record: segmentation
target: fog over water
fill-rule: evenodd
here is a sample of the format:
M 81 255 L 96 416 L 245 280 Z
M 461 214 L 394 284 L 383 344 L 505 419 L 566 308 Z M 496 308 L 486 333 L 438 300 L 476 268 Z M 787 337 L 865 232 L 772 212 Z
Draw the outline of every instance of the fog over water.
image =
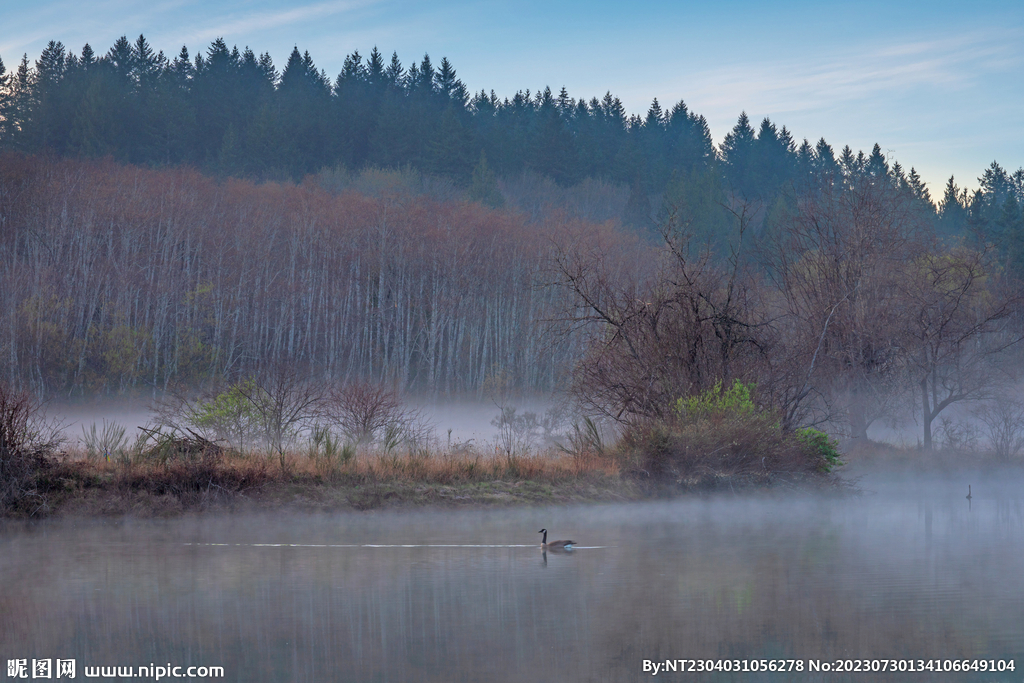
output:
M 751 496 L 690 496 L 668 502 L 527 509 L 185 517 L 170 520 L 54 521 L 0 526 L 0 652 L 9 658 L 76 658 L 79 665 L 177 664 L 225 667 L 227 680 L 293 681 L 623 681 L 650 678 L 642 669 L 643 659 L 1011 659 L 1024 668 L 1024 490 L 1019 470 L 992 475 L 901 476 L 860 471 L 862 495 L 828 496 L 781 492 Z M 893 680 L 1020 681 L 1024 673 L 869 674 L 685 674 L 699 680 Z M 575 551 L 541 553 L 537 531 L 543 527 L 580 545 Z

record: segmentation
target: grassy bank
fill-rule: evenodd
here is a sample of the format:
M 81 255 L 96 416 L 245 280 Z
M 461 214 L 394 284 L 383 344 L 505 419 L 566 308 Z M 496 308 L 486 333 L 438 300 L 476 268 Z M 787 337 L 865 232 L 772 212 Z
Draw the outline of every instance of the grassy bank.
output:
M 614 459 L 595 455 L 575 456 L 555 452 L 509 457 L 471 453 L 432 452 L 389 454 L 370 451 L 353 453 L 344 461 L 323 461 L 300 451 L 282 454 L 250 453 L 221 449 L 195 453 L 193 457 L 155 458 L 118 461 L 90 458 L 83 452 L 63 453 L 38 471 L 29 494 L 8 512 L 8 516 L 77 515 L 120 515 L 161 516 L 197 511 L 242 511 L 285 508 L 311 511 L 366 510 L 405 506 L 528 505 L 641 499 L 650 493 L 642 483 L 621 475 Z
M 389 453 L 374 450 L 348 451 L 327 459 L 320 452 L 242 452 L 199 439 L 181 438 L 170 451 L 168 445 L 129 457 L 101 457 L 82 451 L 66 451 L 52 457 L 39 467 L 17 504 L 4 511 L 7 517 L 138 515 L 167 516 L 193 512 L 227 512 L 283 509 L 311 511 L 367 510 L 421 506 L 436 507 L 538 505 L 641 500 L 689 492 L 736 491 L 784 486 L 834 486 L 835 478 L 781 472 L 753 477 L 748 473 L 723 467 L 715 471 L 707 461 L 700 465 L 699 476 L 673 481 L 652 477 L 617 449 L 607 453 L 550 451 L 511 456 L 475 451 L 428 451 Z
M 835 440 L 814 429 L 785 431 L 773 412 L 756 407 L 751 398 L 751 387 L 737 382 L 679 402 L 664 419 L 636 420 L 608 444 L 593 420 L 576 423 L 552 447 L 538 449 L 511 410 L 503 411 L 497 444 L 449 442 L 444 446 L 388 393 L 367 389 L 344 405 L 369 406 L 361 420 L 338 419 L 347 438 L 340 438 L 324 425 L 282 421 L 282 411 L 249 415 L 262 429 L 231 429 L 249 413 L 233 407 L 275 405 L 270 392 L 223 394 L 203 404 L 177 406 L 163 427 L 142 427 L 134 441 L 115 422 L 83 431 L 82 448 L 68 451 L 55 427 L 38 418 L 39 407 L 28 394 L 0 393 L 0 515 L 31 517 L 58 514 L 100 515 L 107 514 L 168 515 L 192 511 L 290 508 L 312 510 L 365 510 L 400 506 L 550 504 L 641 499 L 715 490 L 737 491 L 782 486 L 821 487 L 835 484 L 834 468 L 842 464 Z M 380 419 L 381 405 L 392 408 L 389 420 Z M 260 447 L 241 448 L 240 443 L 261 443 Z

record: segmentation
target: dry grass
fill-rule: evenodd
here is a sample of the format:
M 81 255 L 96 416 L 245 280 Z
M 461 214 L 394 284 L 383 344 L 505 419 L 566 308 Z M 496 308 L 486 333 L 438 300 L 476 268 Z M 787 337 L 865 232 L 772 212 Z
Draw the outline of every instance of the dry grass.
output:
M 181 457 L 160 457 L 156 448 L 127 457 L 96 460 L 84 450 L 65 452 L 36 484 L 47 500 L 37 515 L 67 510 L 78 514 L 177 514 L 188 510 L 231 509 L 238 505 L 324 509 L 370 509 L 393 505 L 551 503 L 636 498 L 636 488 L 620 478 L 616 461 L 593 453 L 568 454 L 557 450 L 510 457 L 476 451 L 442 451 L 386 452 L 368 448 L 330 459 L 299 450 L 287 451 L 284 456 L 268 452 L 241 452 L 227 447 L 196 451 L 183 446 L 172 451 Z
M 205 478 L 218 473 L 232 473 L 233 477 L 259 482 L 287 480 L 333 482 L 412 481 L 424 483 L 451 484 L 487 481 L 498 479 L 527 480 L 555 483 L 590 476 L 618 477 L 619 467 L 614 459 L 594 453 L 570 454 L 555 450 L 510 456 L 473 451 L 456 453 L 428 450 L 389 453 L 369 448 L 357 451 L 351 458 L 327 460 L 311 457 L 300 449 L 285 452 L 283 468 L 277 453 L 246 452 L 225 448 L 216 457 L 166 460 L 134 458 L 127 462 L 89 460 L 84 451 L 70 451 L 64 454 L 62 462 L 65 466 L 91 471 L 98 476 L 114 477 L 123 482 L 137 482 L 144 478 L 183 477 Z
M 618 476 L 618 466 L 612 459 L 600 457 L 593 453 L 571 455 L 554 450 L 513 456 L 475 452 L 416 451 L 399 454 L 367 450 L 359 452 L 350 462 L 336 464 L 325 471 L 309 459 L 296 454 L 291 455 L 295 476 L 318 476 L 328 480 L 346 479 L 388 481 L 400 480 L 442 484 L 467 483 L 502 479 L 540 481 L 554 483 L 592 475 Z

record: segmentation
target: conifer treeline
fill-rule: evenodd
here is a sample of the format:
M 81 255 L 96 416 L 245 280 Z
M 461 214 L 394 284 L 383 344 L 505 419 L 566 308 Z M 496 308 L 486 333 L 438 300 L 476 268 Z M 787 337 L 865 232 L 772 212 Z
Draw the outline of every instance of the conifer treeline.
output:
M 520 91 L 508 100 L 482 90 L 472 95 L 447 58 L 435 67 L 428 56 L 406 68 L 395 53 L 388 61 L 375 47 L 367 58 L 354 51 L 333 80 L 297 47 L 279 72 L 269 54 L 231 48 L 220 38 L 192 59 L 186 47 L 170 59 L 140 36 L 133 42 L 123 36 L 102 56 L 86 44 L 78 55 L 52 40 L 33 65 L 26 56 L 11 74 L 0 64 L 0 145 L 9 149 L 91 157 L 111 156 L 120 161 L 152 165 L 190 164 L 221 174 L 262 179 L 298 179 L 326 167 L 409 167 L 476 185 L 492 171 L 507 178 L 529 170 L 568 186 L 589 177 L 634 187 L 626 221 L 641 225 L 659 210 L 647 207 L 647 194 L 659 197 L 697 180 L 710 189 L 771 205 L 784 193 L 800 190 L 823 171 L 838 170 L 846 176 L 886 174 L 920 200 L 948 233 L 969 229 L 1002 242 L 1021 228 L 1024 199 L 1024 169 L 1010 174 L 994 162 L 981 178 L 981 189 L 969 196 L 951 178 L 937 207 L 915 170 L 888 163 L 877 144 L 869 156 L 846 147 L 838 153 L 824 141 L 798 143 L 789 130 L 764 119 L 756 129 L 744 113 L 719 148 L 713 144 L 707 121 L 681 102 L 666 110 L 655 99 L 645 117 L 627 114 L 619 99 L 608 93 L 601 99 L 574 99 L 564 90 Z M 485 181 L 475 197 L 496 206 L 502 201 Z
M 79 56 L 52 40 L 32 67 L 26 57 L 7 82 L 3 132 L 5 144 L 26 151 L 52 150 L 65 155 L 110 155 L 121 161 L 152 164 L 190 163 L 228 174 L 297 179 L 326 166 L 344 165 L 349 168 L 405 166 L 468 180 L 483 150 L 496 172 L 509 175 L 528 168 L 566 184 L 591 176 L 631 182 L 638 172 L 647 180 L 664 180 L 668 169 L 709 163 L 716 156 L 706 121 L 681 104 L 667 112 L 655 103 L 646 120 L 628 116 L 621 102 L 610 94 L 587 102 L 549 91 L 519 92 L 510 101 L 482 91 L 471 96 L 446 57 L 436 67 L 428 56 L 406 68 L 395 53 L 388 62 L 375 47 L 365 60 L 357 51 L 346 57 L 342 71 L 333 80 L 296 47 L 279 73 L 269 55 L 231 48 L 220 38 L 193 59 L 185 46 L 174 59 L 156 53 L 142 35 L 133 43 L 123 36 L 102 57 L 86 45 Z
M 492 211 L 475 203 L 437 203 L 421 197 L 332 194 L 316 186 L 211 179 L 189 169 L 148 170 L 108 162 L 56 160 L 7 152 L 0 159 L 0 378 L 42 393 L 162 390 L 168 385 L 243 375 L 275 363 L 321 377 L 375 379 L 404 389 L 462 395 L 480 389 L 488 379 L 511 382 L 523 389 L 552 391 L 575 353 L 566 339 L 551 347 L 538 325 L 551 315 L 556 290 L 535 288 L 556 232 L 563 233 L 571 224 L 527 222 L 518 214 Z
M 868 157 L 847 147 L 837 154 L 825 141 L 797 143 L 790 131 L 765 119 L 756 130 L 744 113 L 717 150 L 705 119 L 680 102 L 666 111 L 655 98 L 645 117 L 628 115 L 619 99 L 608 93 L 601 99 L 576 100 L 563 90 L 521 91 L 504 100 L 482 90 L 472 96 L 446 57 L 436 68 L 428 56 L 406 68 L 394 53 L 388 61 L 375 47 L 365 60 L 357 51 L 348 56 L 335 80 L 316 67 L 309 53 L 294 49 L 280 73 L 269 54 L 231 48 L 220 38 L 193 59 L 185 46 L 174 59 L 155 51 L 141 35 L 134 43 L 123 36 L 101 57 L 87 44 L 78 55 L 52 40 L 32 66 L 25 56 L 12 74 L 0 63 L 0 142 L 8 148 L 76 156 L 110 156 L 125 162 L 161 165 L 187 163 L 226 174 L 259 178 L 301 178 L 324 167 L 407 167 L 468 182 L 485 154 L 490 167 L 505 177 L 530 170 L 569 185 L 588 177 L 635 185 L 647 192 L 662 193 L 677 176 L 716 169 L 729 191 L 748 199 L 774 200 L 782 190 L 800 186 L 822 170 L 841 169 L 845 175 L 887 173 L 927 203 L 933 201 L 915 170 L 888 164 L 877 144 Z M 937 211 L 949 231 L 972 227 L 1003 233 L 1020 220 L 1024 169 L 1010 175 L 994 163 L 981 179 L 983 188 L 969 197 L 950 180 Z

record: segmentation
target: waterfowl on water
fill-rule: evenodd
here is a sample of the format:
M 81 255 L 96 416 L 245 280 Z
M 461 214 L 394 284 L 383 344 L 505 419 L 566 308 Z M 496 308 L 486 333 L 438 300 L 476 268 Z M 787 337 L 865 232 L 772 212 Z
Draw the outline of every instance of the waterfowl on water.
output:
M 576 542 L 572 540 L 558 540 L 547 543 L 547 529 L 545 528 L 537 532 L 543 534 L 541 546 L 544 549 L 554 550 L 561 549 L 569 550 Z
M 972 498 L 971 491 L 971 486 L 969 483 L 969 492 L 967 496 L 965 497 L 969 500 L 973 499 Z

